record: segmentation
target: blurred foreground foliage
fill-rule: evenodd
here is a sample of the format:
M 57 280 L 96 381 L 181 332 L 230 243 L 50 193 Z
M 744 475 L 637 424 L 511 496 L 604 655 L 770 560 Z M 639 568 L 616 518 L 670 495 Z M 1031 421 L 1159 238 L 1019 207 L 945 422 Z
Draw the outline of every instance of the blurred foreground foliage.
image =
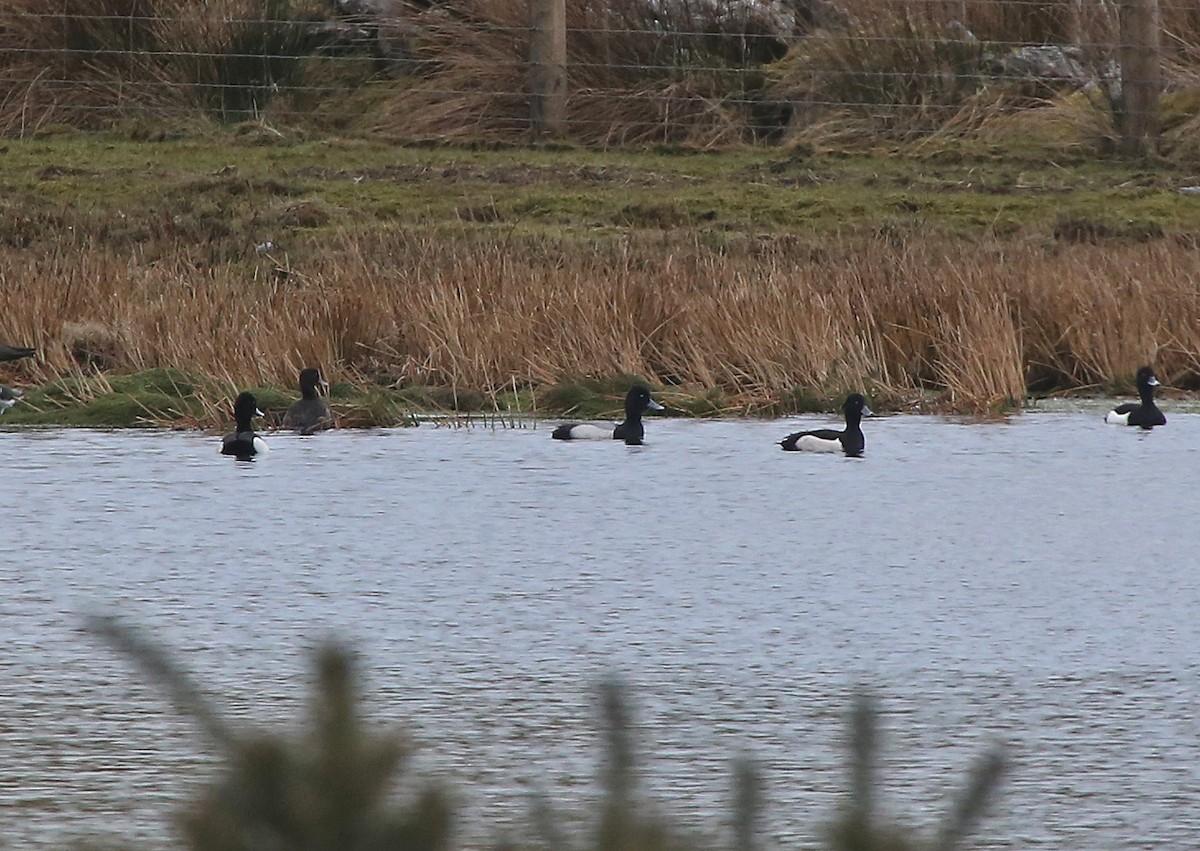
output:
M 95 615 L 87 621 L 87 629 L 136 661 L 168 694 L 177 708 L 197 721 L 217 747 L 224 763 L 221 776 L 185 809 L 181 820 L 186 847 L 195 851 L 447 851 L 455 847 L 451 798 L 444 790 L 406 775 L 408 750 L 401 736 L 369 732 L 360 720 L 353 656 L 340 645 L 328 645 L 315 652 L 315 685 L 308 728 L 297 736 L 235 731 L 161 645 L 119 619 Z M 574 839 L 545 801 L 538 801 L 531 816 L 533 838 L 525 846 L 507 838 L 493 847 L 511 851 L 527 848 L 551 851 L 670 851 L 720 847 L 684 828 L 667 822 L 638 790 L 631 715 L 623 686 L 609 681 L 600 687 L 605 756 L 601 776 L 603 796 L 593 817 L 596 826 L 589 840 Z M 963 846 L 993 797 L 1005 768 L 1004 756 L 996 749 L 982 756 L 932 839 L 882 821 L 873 806 L 877 793 L 878 710 L 869 696 L 857 697 L 851 713 L 850 788 L 844 805 L 825 830 L 823 846 L 833 851 L 950 851 Z M 734 769 L 733 851 L 753 851 L 770 845 L 760 834 L 762 779 L 751 761 L 739 760 Z M 401 785 L 409 793 L 400 800 L 395 793 Z

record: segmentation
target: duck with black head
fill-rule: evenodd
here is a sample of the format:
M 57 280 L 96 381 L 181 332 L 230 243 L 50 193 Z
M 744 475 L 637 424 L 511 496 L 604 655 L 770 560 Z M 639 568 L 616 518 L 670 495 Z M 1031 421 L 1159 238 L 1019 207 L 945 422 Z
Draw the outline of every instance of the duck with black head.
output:
M 255 416 L 262 417 L 264 413 L 258 409 L 256 398 L 250 392 L 241 392 L 234 402 L 235 431 L 222 437 L 221 455 L 235 456 L 238 460 L 249 460 L 266 455 L 270 451 L 266 441 L 253 431 L 252 420 Z
M 321 376 L 319 369 L 310 367 L 302 370 L 299 374 L 299 384 L 302 398 L 293 403 L 288 409 L 283 420 L 283 426 L 302 435 L 310 435 L 320 430 L 331 428 L 335 424 L 331 409 L 321 394 L 328 393 L 328 384 Z
M 1136 373 L 1135 381 L 1140 399 L 1140 403 L 1124 403 L 1117 406 L 1106 414 L 1105 422 L 1111 424 L 1134 426 L 1147 430 L 1166 424 L 1166 417 L 1156 405 L 1154 399 L 1154 388 L 1160 385 L 1151 366 L 1142 366 Z
M 644 426 L 642 420 L 643 415 L 649 410 L 663 410 L 663 406 L 653 399 L 648 388 L 641 385 L 634 385 L 628 392 L 625 399 L 625 420 L 614 427 L 599 426 L 585 423 L 567 423 L 556 427 L 551 436 L 557 440 L 622 440 L 628 445 L 642 445 L 644 441 Z
M 862 457 L 865 447 L 865 440 L 860 424 L 863 416 L 872 416 L 873 414 L 862 395 L 855 393 L 847 397 L 842 407 L 846 426 L 844 430 L 822 429 L 797 432 L 789 435 L 779 443 L 785 451 L 842 452 L 849 457 Z

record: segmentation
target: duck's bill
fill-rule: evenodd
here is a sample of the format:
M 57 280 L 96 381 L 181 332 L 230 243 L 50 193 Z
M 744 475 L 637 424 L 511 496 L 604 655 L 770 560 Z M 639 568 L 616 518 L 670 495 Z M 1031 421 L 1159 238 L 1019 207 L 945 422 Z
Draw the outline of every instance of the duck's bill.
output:
M 648 403 L 648 410 L 665 410 L 663 406 L 654 400 L 652 398 Z

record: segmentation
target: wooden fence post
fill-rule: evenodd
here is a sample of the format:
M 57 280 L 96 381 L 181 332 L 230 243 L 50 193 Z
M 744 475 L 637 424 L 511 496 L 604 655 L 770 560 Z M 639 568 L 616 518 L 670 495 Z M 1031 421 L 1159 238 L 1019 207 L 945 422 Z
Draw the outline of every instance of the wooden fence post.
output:
M 1119 18 L 1119 53 L 1122 81 L 1119 127 L 1122 149 L 1125 153 L 1138 155 L 1156 152 L 1160 127 L 1159 100 L 1162 89 L 1161 43 L 1162 23 L 1158 0 L 1121 0 Z
M 567 85 L 566 21 L 565 0 L 531 0 L 532 33 L 530 53 L 531 77 L 530 118 L 535 137 L 561 136 L 565 128 Z

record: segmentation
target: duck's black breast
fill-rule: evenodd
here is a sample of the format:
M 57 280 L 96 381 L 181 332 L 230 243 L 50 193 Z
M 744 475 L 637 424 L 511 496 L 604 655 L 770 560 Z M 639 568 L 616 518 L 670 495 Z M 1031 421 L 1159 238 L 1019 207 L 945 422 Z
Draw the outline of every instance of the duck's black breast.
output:
M 221 454 L 242 458 L 254 456 L 257 452 L 254 442 L 256 435 L 252 430 L 227 434 L 223 437 Z
M 640 445 L 644 440 L 644 426 L 640 417 L 635 418 L 630 418 L 616 426 L 613 435 L 614 439 L 623 440 L 630 445 Z
M 1144 428 L 1151 428 L 1157 426 L 1165 425 L 1166 421 L 1165 415 L 1154 404 L 1149 405 L 1135 405 L 1129 413 L 1129 425 L 1138 426 Z M 1118 413 L 1123 413 L 1118 408 Z
M 862 457 L 865 447 L 865 438 L 861 429 L 856 427 L 848 429 L 841 435 L 841 441 L 844 453 L 848 456 L 853 457 Z

